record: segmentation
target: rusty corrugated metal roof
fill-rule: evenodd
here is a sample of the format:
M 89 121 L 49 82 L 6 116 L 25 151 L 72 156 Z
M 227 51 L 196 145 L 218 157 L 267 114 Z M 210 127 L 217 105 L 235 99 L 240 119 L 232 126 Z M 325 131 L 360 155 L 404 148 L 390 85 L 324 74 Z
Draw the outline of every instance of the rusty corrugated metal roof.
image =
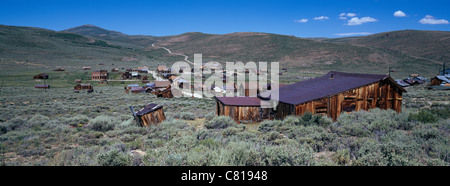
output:
M 164 88 L 169 86 L 170 85 L 170 81 L 155 81 L 155 87 L 160 88 Z
M 259 106 L 261 105 L 261 101 L 259 98 L 255 97 L 215 97 L 218 101 L 222 102 L 224 105 L 233 106 Z
M 165 66 L 158 66 L 157 69 L 157 71 L 165 71 L 170 70 Z
M 335 95 L 353 89 L 368 85 L 388 78 L 391 79 L 388 75 L 362 74 L 351 73 L 347 73 L 331 71 L 327 74 L 323 76 L 312 79 L 289 85 L 285 86 L 279 88 L 279 101 L 285 103 L 293 105 L 298 105 L 306 103 L 315 100 Z M 404 91 L 404 89 L 398 86 L 400 90 Z M 395 81 L 391 80 L 395 83 L 396 85 Z

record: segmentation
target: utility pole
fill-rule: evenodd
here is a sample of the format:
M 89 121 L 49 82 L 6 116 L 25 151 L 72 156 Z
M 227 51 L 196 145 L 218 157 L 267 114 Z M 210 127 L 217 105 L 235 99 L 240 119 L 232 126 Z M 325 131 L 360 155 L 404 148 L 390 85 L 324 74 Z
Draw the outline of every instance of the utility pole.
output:
M 391 77 L 391 72 L 395 72 L 393 69 L 392 71 L 392 67 L 389 67 L 389 77 Z
M 442 74 L 439 74 L 445 76 L 446 67 L 446 63 L 444 61 L 443 67 Z

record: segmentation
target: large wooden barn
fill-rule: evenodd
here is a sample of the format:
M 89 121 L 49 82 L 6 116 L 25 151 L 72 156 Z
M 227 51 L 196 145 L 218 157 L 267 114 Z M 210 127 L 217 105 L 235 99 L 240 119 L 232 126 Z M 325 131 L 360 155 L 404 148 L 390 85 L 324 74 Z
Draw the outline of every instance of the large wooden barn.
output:
M 336 121 L 340 114 L 344 112 L 350 112 L 377 108 L 384 109 L 392 109 L 401 113 L 402 95 L 406 91 L 387 75 L 345 73 L 332 71 L 323 76 L 290 85 L 280 86 L 279 91 L 279 102 L 276 109 L 260 109 L 260 99 L 266 99 L 262 97 L 254 98 L 245 97 L 243 98 L 236 97 L 226 98 L 216 98 L 216 111 L 217 115 L 221 115 L 230 116 L 238 122 L 242 120 L 246 120 L 259 121 L 263 119 L 270 118 L 283 119 L 290 115 L 302 115 L 307 112 L 327 116 Z
M 336 121 L 340 114 L 344 112 L 348 112 L 364 110 L 368 110 L 376 108 L 385 109 L 392 109 L 401 113 L 402 97 L 402 93 L 406 91 L 400 86 L 388 75 L 361 74 L 351 73 L 345 73 L 332 71 L 323 76 L 294 84 L 286 86 L 280 87 L 279 92 L 279 103 L 276 110 L 276 119 L 282 119 L 290 115 L 301 115 L 307 112 L 315 114 L 325 115 Z

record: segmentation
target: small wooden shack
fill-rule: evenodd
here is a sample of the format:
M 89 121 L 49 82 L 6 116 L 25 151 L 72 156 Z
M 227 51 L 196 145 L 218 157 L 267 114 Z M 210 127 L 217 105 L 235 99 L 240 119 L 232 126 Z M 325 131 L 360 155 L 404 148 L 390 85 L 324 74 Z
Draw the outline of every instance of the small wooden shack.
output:
M 136 113 L 133 113 L 133 114 L 140 125 L 142 127 L 147 127 L 153 125 L 157 125 L 162 122 L 166 119 L 163 108 L 163 106 L 156 104 L 150 104 L 148 105 L 147 105 Z M 132 112 L 134 112 L 133 110 L 132 108 Z
M 92 68 L 89 66 L 83 66 L 82 69 L 85 70 L 90 70 Z
M 149 83 L 150 82 L 148 76 L 142 76 L 142 83 Z
M 219 116 L 228 116 L 234 119 L 238 123 L 250 123 L 257 122 L 261 121 L 261 99 L 254 97 L 215 97 L 216 101 L 216 114 Z
M 172 89 L 170 85 L 168 87 L 163 90 L 160 90 L 158 89 L 152 92 L 154 94 L 159 98 L 172 98 L 174 97 L 172 93 Z
M 161 74 L 162 73 L 171 73 L 171 70 L 165 66 L 158 66 L 156 70 L 156 72 Z
M 434 86 L 438 86 L 448 83 L 450 83 L 450 80 L 445 76 L 438 76 L 434 77 L 431 81 L 431 84 L 429 85 Z
M 123 80 L 132 79 L 132 75 L 131 72 L 127 71 L 123 73 L 122 76 Z
M 276 110 L 276 119 L 283 119 L 290 115 L 302 115 L 306 112 L 328 116 L 336 121 L 340 114 L 344 112 L 348 112 L 364 110 L 368 110 L 376 108 L 385 109 L 392 109 L 401 113 L 402 97 L 402 93 L 407 92 L 388 75 L 361 74 L 337 72 L 332 71 L 323 76 L 294 84 L 280 87 L 279 92 L 279 103 Z
M 75 86 L 74 89 L 75 90 L 89 90 L 93 89 L 93 86 L 90 84 L 79 84 Z
M 138 67 L 138 72 L 141 73 L 149 73 L 149 71 L 148 67 L 144 66 L 145 67 Z
M 33 79 L 49 79 L 49 75 L 45 73 L 40 73 L 42 74 L 39 74 L 33 77 Z

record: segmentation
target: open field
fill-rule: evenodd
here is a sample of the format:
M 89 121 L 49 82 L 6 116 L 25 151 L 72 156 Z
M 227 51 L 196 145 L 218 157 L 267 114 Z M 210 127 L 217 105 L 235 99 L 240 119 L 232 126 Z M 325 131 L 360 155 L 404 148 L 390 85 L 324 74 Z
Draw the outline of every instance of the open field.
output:
M 237 125 L 228 118 L 214 117 L 214 101 L 206 99 L 179 98 L 169 99 L 158 98 L 148 94 L 125 94 L 120 86 L 95 86 L 95 93 L 72 93 L 72 88 L 59 88 L 51 89 L 46 92 L 28 87 L 5 87 L 1 88 L 0 113 L 0 162 L 5 165 L 276 165 L 450 165 L 449 152 L 450 92 L 428 91 L 421 87 L 409 89 L 405 97 L 404 111 L 399 115 L 393 111 L 374 110 L 370 112 L 360 112 L 342 115 L 335 124 L 330 119 L 317 116 L 290 117 L 282 121 L 266 121 L 260 124 L 244 125 Z M 162 104 L 168 120 L 160 125 L 147 128 L 137 127 L 128 107 L 133 105 L 137 110 L 150 103 Z

